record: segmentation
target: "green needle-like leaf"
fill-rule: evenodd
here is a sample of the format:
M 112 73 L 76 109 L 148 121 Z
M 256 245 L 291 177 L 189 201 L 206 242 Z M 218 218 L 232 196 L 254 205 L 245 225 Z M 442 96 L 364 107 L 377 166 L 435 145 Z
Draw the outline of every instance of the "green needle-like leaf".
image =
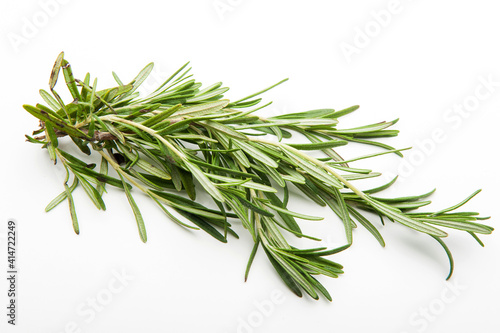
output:
M 121 174 L 119 174 L 120 177 L 123 183 L 123 187 L 125 191 L 127 198 L 132 209 L 136 220 L 141 240 L 145 243 L 147 242 L 147 235 L 142 215 L 131 193 L 127 183 L 126 184 L 125 180 Z
M 80 232 L 77 215 L 76 212 L 73 198 L 71 192 L 70 188 L 65 183 L 64 185 L 66 196 L 68 200 L 69 208 L 73 226 L 74 232 L 77 234 L 81 233 Z
M 224 198 L 221 193 L 217 188 L 201 170 L 195 165 L 189 162 L 184 163 L 186 166 L 193 175 L 200 183 L 210 195 L 220 202 L 224 202 Z

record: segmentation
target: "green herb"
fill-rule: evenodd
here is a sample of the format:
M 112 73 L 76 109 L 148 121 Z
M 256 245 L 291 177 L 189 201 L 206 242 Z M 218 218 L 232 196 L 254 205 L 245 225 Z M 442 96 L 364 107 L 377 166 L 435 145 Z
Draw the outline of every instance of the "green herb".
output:
M 361 191 L 351 181 L 381 175 L 370 170 L 349 167 L 349 162 L 390 153 L 400 154 L 405 149 L 396 149 L 371 139 L 398 135 L 398 130 L 387 130 L 398 120 L 345 129 L 337 128 L 338 118 L 357 110 L 357 105 L 343 110 L 321 109 L 266 118 L 253 114 L 271 103 L 261 105 L 258 96 L 286 80 L 234 102 L 222 98 L 227 89 L 220 82 L 205 88 L 191 77 L 187 63 L 150 95 L 142 98 L 136 91 L 154 67 L 149 63 L 130 83 L 125 84 L 113 73 L 118 86 L 97 91 L 97 78 L 91 86 L 89 73 L 82 81 L 74 78 L 70 65 L 61 52 L 56 61 L 49 80 L 50 93 L 40 89 L 40 94 L 47 105 L 24 105 L 25 110 L 40 120 L 41 127 L 33 133 L 36 137 L 26 136 L 29 142 L 40 144 L 47 149 L 52 160 L 63 164 L 67 173 L 63 191 L 46 207 L 47 212 L 67 199 L 75 233 L 80 230 L 72 193 L 79 184 L 98 209 L 106 210 L 102 196 L 107 185 L 123 189 L 136 220 L 141 240 L 146 243 L 147 237 L 144 220 L 132 194 L 138 190 L 151 198 L 173 222 L 188 229 L 202 229 L 221 242 L 227 242 L 228 235 L 237 236 L 230 224 L 238 219 L 251 235 L 255 243 L 245 273 L 246 279 L 257 250 L 261 247 L 284 282 L 299 297 L 304 292 L 317 300 L 320 294 L 331 301 L 329 293 L 314 276 L 321 275 L 336 277 L 343 273 L 342 266 L 325 258 L 348 248 L 353 242 L 353 230 L 359 222 L 385 247 L 385 241 L 365 212 L 378 214 L 382 223 L 389 220 L 433 237 L 445 250 L 450 260 L 450 277 L 453 270 L 453 258 L 443 239 L 447 234 L 441 227 L 466 231 L 483 246 L 476 234 L 490 234 L 494 229 L 478 222 L 484 219 L 473 212 L 454 212 L 479 192 L 477 191 L 460 203 L 437 212 L 411 212 L 431 202 L 425 199 L 434 191 L 421 195 L 387 199 L 374 195 L 394 184 L 396 179 L 377 188 Z M 299 249 L 290 244 L 285 235 L 321 240 L 303 233 L 296 219 L 317 220 L 322 218 L 287 210 L 290 187 L 296 188 L 317 204 L 330 207 L 344 225 L 347 245 L 332 249 L 322 247 Z M 382 147 L 380 152 L 345 161 L 334 149 L 353 142 Z M 57 141 L 68 135 L 84 155 L 96 152 L 103 157 L 100 168 L 64 151 L 68 144 Z M 54 89 L 61 70 L 73 100 L 66 105 Z M 209 193 L 214 202 L 213 209 L 194 202 L 199 190 Z M 303 143 L 285 143 L 296 132 L 309 140 Z M 324 152 L 324 158 L 314 158 L 303 151 Z M 109 165 L 116 175 L 108 175 Z M 276 194 L 279 187 L 284 196 Z M 183 218 L 177 218 L 172 212 L 180 214 Z

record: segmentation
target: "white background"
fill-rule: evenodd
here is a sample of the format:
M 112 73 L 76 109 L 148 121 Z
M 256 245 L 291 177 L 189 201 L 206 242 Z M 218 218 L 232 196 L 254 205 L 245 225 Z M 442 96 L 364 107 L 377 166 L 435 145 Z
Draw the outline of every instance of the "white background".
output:
M 498 6 L 494 1 L 283 1 L 246 0 L 194 1 L 3 1 L 1 5 L 1 134 L 2 150 L 0 180 L 0 268 L 6 270 L 5 224 L 10 217 L 17 221 L 19 230 L 18 326 L 6 325 L 7 283 L 0 272 L 0 332 L 303 332 L 307 330 L 318 332 L 499 332 L 500 234 L 481 237 L 487 246 L 482 248 L 466 233 L 451 232 L 447 240 L 458 264 L 453 278 L 445 283 L 448 262 L 442 249 L 431 239 L 392 223 L 381 229 L 388 245 L 383 250 L 366 230 L 355 230 L 353 248 L 332 258 L 345 266 L 345 274 L 336 280 L 321 278 L 333 296 L 333 303 L 296 298 L 282 283 L 263 254 L 259 251 L 247 284 L 242 281 L 252 239 L 237 225 L 241 238 L 222 245 L 202 232 L 186 232 L 172 223 L 146 198 L 135 194 L 146 220 L 149 241 L 141 244 L 130 208 L 123 194 L 111 188 L 105 197 L 107 212 L 97 211 L 81 191 L 75 196 L 81 231 L 80 237 L 73 233 L 66 203 L 46 215 L 43 207 L 62 190 L 63 170 L 50 164 L 47 152 L 24 141 L 24 135 L 37 127 L 37 121 L 22 109 L 22 104 L 39 102 L 38 89 L 47 87 L 50 70 L 58 53 L 64 50 L 78 79 L 90 71 L 102 88 L 112 84 L 111 70 L 129 81 L 148 61 L 156 62 L 155 76 L 146 82 L 146 91 L 189 59 L 198 80 L 207 84 L 219 81 L 232 88 L 226 96 L 235 100 L 289 76 L 290 81 L 263 96 L 274 102 L 266 114 L 295 112 L 324 107 L 343 108 L 360 103 L 361 109 L 341 121 L 340 128 L 399 118 L 400 136 L 387 141 L 398 147 L 415 146 L 403 159 L 389 155 L 352 164 L 400 176 L 401 180 L 389 194 L 408 195 L 438 188 L 430 208 L 437 209 L 456 203 L 479 187 L 484 191 L 464 208 L 494 217 L 488 223 L 498 226 L 498 132 L 500 97 L 500 60 Z M 303 230 L 324 239 L 323 246 L 340 246 L 345 240 L 339 221 L 332 213 L 296 197 L 291 204 L 295 211 L 326 216 L 323 222 L 302 221 Z M 357 147 L 344 153 L 349 156 L 376 151 Z M 94 311 L 89 302 L 97 298 L 101 302 Z M 452 110 L 456 105 L 465 109 L 461 115 Z M 120 273 L 127 276 L 125 283 L 115 279 Z M 435 131 L 442 134 L 440 140 L 432 139 Z M 489 79 L 494 85 L 481 83 Z

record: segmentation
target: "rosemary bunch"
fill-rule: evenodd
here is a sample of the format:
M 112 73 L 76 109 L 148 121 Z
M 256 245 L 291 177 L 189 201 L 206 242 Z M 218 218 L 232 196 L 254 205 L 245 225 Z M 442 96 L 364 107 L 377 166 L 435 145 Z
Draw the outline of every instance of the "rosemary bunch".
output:
M 59 161 L 67 171 L 63 192 L 46 207 L 47 212 L 67 199 L 75 232 L 79 234 L 79 225 L 72 193 L 80 185 L 97 208 L 106 209 L 102 196 L 107 185 L 122 188 L 134 213 L 141 239 L 146 243 L 147 237 L 144 221 L 132 194 L 132 189 L 141 191 L 155 202 L 172 221 L 185 228 L 202 229 L 221 242 L 227 242 L 228 234 L 238 237 L 231 227 L 231 221 L 238 219 L 255 241 L 245 274 L 246 279 L 256 251 L 261 247 L 284 282 L 299 297 L 304 291 L 316 300 L 322 294 L 331 301 L 331 295 L 314 276 L 321 275 L 336 277 L 343 273 L 342 266 L 325 258 L 348 248 L 353 242 L 353 230 L 358 224 L 365 228 L 384 246 L 384 241 L 378 230 L 366 216 L 366 211 L 378 214 L 382 222 L 389 220 L 429 235 L 442 245 L 450 260 L 450 277 L 453 270 L 453 258 L 442 239 L 448 235 L 440 227 L 466 231 L 482 244 L 476 234 L 490 234 L 493 228 L 477 222 L 484 219 L 473 212 L 455 212 L 480 191 L 474 193 L 459 204 L 437 212 L 411 212 L 430 203 L 426 198 L 434 191 L 420 195 L 388 199 L 375 196 L 396 181 L 363 192 L 353 185 L 354 181 L 381 175 L 368 169 L 351 168 L 348 163 L 357 160 L 390 153 L 401 155 L 401 151 L 372 139 L 397 135 L 399 131 L 389 129 L 397 120 L 344 129 L 337 128 L 338 118 L 357 110 L 357 105 L 343 110 L 322 109 L 264 118 L 253 113 L 265 107 L 257 96 L 285 81 L 236 101 L 223 100 L 223 95 L 228 89 L 219 82 L 205 88 L 193 79 L 187 64 L 183 66 L 148 96 L 142 98 L 136 91 L 152 70 L 153 64 L 149 64 L 127 85 L 113 72 L 117 87 L 97 90 L 98 82 L 87 74 L 83 80 L 75 79 L 70 66 L 61 52 L 56 61 L 49 80 L 50 93 L 40 89 L 40 94 L 47 105 L 24 105 L 25 110 L 40 120 L 40 127 L 32 136 L 26 135 L 28 141 L 42 145 L 55 163 Z M 347 244 L 334 250 L 323 247 L 299 249 L 290 244 L 285 234 L 317 240 L 321 239 L 303 234 L 296 219 L 318 220 L 322 218 L 291 211 L 287 206 L 291 186 L 302 192 L 316 204 L 330 207 L 344 225 Z M 345 160 L 335 151 L 336 147 L 346 145 L 351 142 L 374 145 L 384 149 L 378 153 Z M 65 136 L 69 137 L 84 154 L 89 155 L 94 151 L 102 156 L 99 167 L 67 152 L 58 140 Z M 61 70 L 73 101 L 65 104 L 54 88 Z M 214 208 L 205 207 L 194 200 L 201 189 L 213 198 Z M 284 143 L 295 133 L 302 134 L 308 141 L 304 143 Z M 303 151 L 323 151 L 324 158 L 314 158 Z M 282 188 L 283 196 L 277 196 L 277 188 Z M 116 175 L 107 174 L 110 167 Z

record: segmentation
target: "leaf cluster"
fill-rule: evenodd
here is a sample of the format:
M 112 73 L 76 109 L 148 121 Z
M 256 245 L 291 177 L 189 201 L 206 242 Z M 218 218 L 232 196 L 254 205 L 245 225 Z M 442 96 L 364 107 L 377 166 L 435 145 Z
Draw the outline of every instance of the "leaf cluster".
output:
M 315 276 L 323 275 L 335 278 L 342 274 L 342 265 L 325 258 L 348 248 L 353 243 L 353 230 L 359 225 L 365 228 L 385 247 L 385 241 L 367 212 L 378 214 L 381 222 L 395 222 L 433 237 L 447 252 L 453 270 L 451 253 L 442 239 L 448 235 L 441 227 L 467 231 L 482 245 L 476 234 L 490 234 L 493 228 L 478 222 L 483 219 L 474 212 L 454 212 L 480 191 L 478 191 L 459 204 L 437 212 L 423 213 L 413 211 L 430 203 L 427 198 L 433 191 L 421 195 L 393 198 L 375 196 L 393 184 L 397 179 L 379 187 L 362 191 L 352 184 L 356 181 L 381 175 L 373 170 L 350 167 L 349 162 L 390 153 L 401 155 L 401 150 L 375 140 L 382 137 L 396 136 L 399 131 L 390 129 L 398 120 L 342 129 L 337 127 L 340 118 L 356 110 L 358 105 L 343 110 L 321 109 L 264 118 L 254 112 L 268 106 L 258 96 L 286 80 L 233 102 L 222 97 L 228 89 L 220 82 L 204 87 L 192 77 L 187 63 L 147 96 L 139 96 L 137 89 L 154 68 L 150 63 L 127 85 L 114 73 L 116 87 L 97 90 L 98 81 L 87 74 L 83 80 L 75 79 L 70 66 L 61 52 L 55 63 L 49 81 L 50 92 L 39 90 L 45 104 L 24 105 L 25 110 L 40 120 L 41 126 L 28 140 L 47 149 L 52 160 L 63 164 L 67 172 L 63 191 L 46 207 L 47 212 L 64 201 L 68 202 L 75 232 L 80 230 L 72 193 L 80 184 L 96 208 L 106 210 L 103 195 L 108 185 L 122 189 L 132 209 L 142 241 L 146 242 L 147 234 L 143 217 L 132 194 L 137 189 L 152 199 L 172 221 L 185 228 L 203 230 L 220 242 L 227 242 L 228 234 L 238 237 L 231 224 L 238 220 L 252 236 L 254 243 L 245 275 L 246 279 L 256 253 L 261 247 L 286 285 L 300 297 L 304 292 L 317 300 L 321 294 L 331 301 L 331 296 Z M 338 216 L 345 229 L 346 245 L 333 249 L 322 247 L 303 249 L 295 248 L 287 239 L 288 235 L 320 241 L 320 239 L 303 233 L 297 220 L 319 220 L 323 219 L 287 209 L 290 192 L 298 190 L 317 205 L 327 206 Z M 380 147 L 379 152 L 345 161 L 334 148 L 354 143 Z M 99 168 L 67 152 L 58 141 L 67 135 L 85 156 L 94 151 L 102 156 Z M 55 90 L 60 71 L 74 101 L 65 104 Z M 207 192 L 214 201 L 212 209 L 195 202 L 199 190 Z M 286 140 L 298 134 L 308 140 L 302 143 Z M 315 159 L 307 151 L 320 151 L 324 157 Z M 115 176 L 107 174 L 110 166 Z

